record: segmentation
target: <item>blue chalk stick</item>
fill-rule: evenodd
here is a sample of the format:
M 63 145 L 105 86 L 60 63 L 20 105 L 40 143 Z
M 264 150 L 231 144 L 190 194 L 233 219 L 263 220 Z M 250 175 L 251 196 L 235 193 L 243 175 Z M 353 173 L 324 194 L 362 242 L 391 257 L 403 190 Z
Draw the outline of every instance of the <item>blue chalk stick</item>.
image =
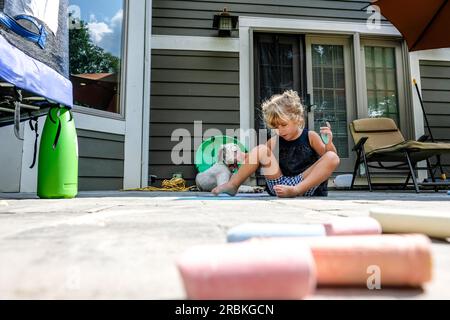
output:
M 229 201 L 240 200 L 244 200 L 243 198 L 235 197 L 227 196 L 229 197 L 209 197 L 205 196 L 203 197 L 183 197 L 177 198 L 174 200 L 179 201 L 211 201 L 224 200 Z
M 315 237 L 326 236 L 326 232 L 324 226 L 320 224 L 258 224 L 244 224 L 230 229 L 227 235 L 227 241 L 231 243 L 245 241 L 253 238 L 294 237 Z
M 255 200 L 262 199 L 270 199 L 274 198 L 266 193 L 262 193 L 260 194 L 239 194 L 235 196 L 231 196 L 226 194 L 221 194 L 216 196 L 211 194 L 211 195 L 198 196 L 188 197 L 181 197 L 174 199 L 178 201 L 197 200 L 207 201 L 222 200 L 250 200 L 257 199 Z

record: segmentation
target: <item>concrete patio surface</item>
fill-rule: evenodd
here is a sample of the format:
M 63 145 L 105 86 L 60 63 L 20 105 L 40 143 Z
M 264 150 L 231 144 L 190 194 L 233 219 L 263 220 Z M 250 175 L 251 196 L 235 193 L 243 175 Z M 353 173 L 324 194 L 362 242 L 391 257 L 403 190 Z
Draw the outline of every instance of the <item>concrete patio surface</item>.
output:
M 224 243 L 226 233 L 229 228 L 242 223 L 255 222 L 295 223 L 324 221 L 337 216 L 367 216 L 371 207 L 388 207 L 418 209 L 449 212 L 450 196 L 443 192 L 438 193 L 428 192 L 420 194 L 395 192 L 363 192 L 331 191 L 329 198 L 305 199 L 280 199 L 269 197 L 210 198 L 206 193 L 83 192 L 74 200 L 40 200 L 30 194 L 0 194 L 0 299 L 184 299 L 184 292 L 174 261 L 187 248 L 200 244 Z M 442 241 L 433 241 L 434 271 L 434 280 L 423 289 L 383 289 L 377 292 L 362 288 L 345 289 L 331 288 L 320 288 L 312 299 L 450 299 L 450 243 Z

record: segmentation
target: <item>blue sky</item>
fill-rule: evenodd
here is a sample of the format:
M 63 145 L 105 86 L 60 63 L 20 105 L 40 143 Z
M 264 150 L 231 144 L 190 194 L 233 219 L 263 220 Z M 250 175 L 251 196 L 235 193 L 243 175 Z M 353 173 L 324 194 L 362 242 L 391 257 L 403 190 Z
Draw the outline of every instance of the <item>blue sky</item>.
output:
M 123 0 L 70 0 L 70 5 L 75 5 L 80 7 L 81 15 L 81 19 L 88 23 L 88 25 L 92 41 L 99 46 L 116 56 L 120 56 L 122 33 L 123 9 Z

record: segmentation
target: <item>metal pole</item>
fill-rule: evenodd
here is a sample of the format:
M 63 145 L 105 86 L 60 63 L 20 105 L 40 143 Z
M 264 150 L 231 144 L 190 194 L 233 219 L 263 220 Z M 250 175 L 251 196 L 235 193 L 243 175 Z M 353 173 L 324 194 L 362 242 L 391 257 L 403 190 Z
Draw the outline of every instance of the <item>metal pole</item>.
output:
M 4 108 L 0 107 L 0 111 L 5 112 L 14 113 L 16 112 L 12 109 Z
M 428 131 L 429 131 L 430 137 L 433 143 L 435 142 L 434 136 L 433 135 L 431 129 L 426 112 L 424 106 L 424 105 L 421 93 L 418 86 L 416 79 L 412 79 L 415 86 L 416 90 L 421 106 Z M 437 159 L 437 165 L 439 166 L 441 173 L 441 177 L 444 181 L 447 178 L 442 166 L 440 157 L 438 154 Z
M 24 109 L 28 109 L 37 111 L 40 110 L 40 107 L 38 107 L 26 104 L 20 103 L 20 107 Z
M 429 131 L 430 137 L 433 143 L 434 141 L 435 143 L 434 137 L 431 131 L 430 125 L 428 119 L 424 106 L 422 97 L 416 80 L 417 79 L 413 79 L 413 80 L 416 90 L 421 106 L 428 131 Z

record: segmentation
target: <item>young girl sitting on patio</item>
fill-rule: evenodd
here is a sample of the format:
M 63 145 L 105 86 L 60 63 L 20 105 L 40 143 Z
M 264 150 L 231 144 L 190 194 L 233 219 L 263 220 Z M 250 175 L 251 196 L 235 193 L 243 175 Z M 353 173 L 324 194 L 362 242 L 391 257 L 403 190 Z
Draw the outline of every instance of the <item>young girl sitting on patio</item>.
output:
M 305 129 L 304 110 L 297 92 L 290 90 L 280 95 L 276 95 L 262 105 L 262 109 L 265 121 L 268 127 L 275 130 L 278 136 L 273 137 L 265 144 L 257 146 L 246 156 L 245 160 L 236 174 L 232 176 L 228 183 L 219 186 L 212 191 L 215 195 L 224 193 L 234 196 L 242 183 L 260 168 L 265 177 L 269 194 L 283 198 L 291 198 L 299 196 L 327 196 L 327 185 L 328 179 L 339 165 L 340 160 L 333 142 L 333 135 L 328 122 L 326 127 L 322 127 L 320 133 L 328 137 L 325 145 L 318 133 Z

